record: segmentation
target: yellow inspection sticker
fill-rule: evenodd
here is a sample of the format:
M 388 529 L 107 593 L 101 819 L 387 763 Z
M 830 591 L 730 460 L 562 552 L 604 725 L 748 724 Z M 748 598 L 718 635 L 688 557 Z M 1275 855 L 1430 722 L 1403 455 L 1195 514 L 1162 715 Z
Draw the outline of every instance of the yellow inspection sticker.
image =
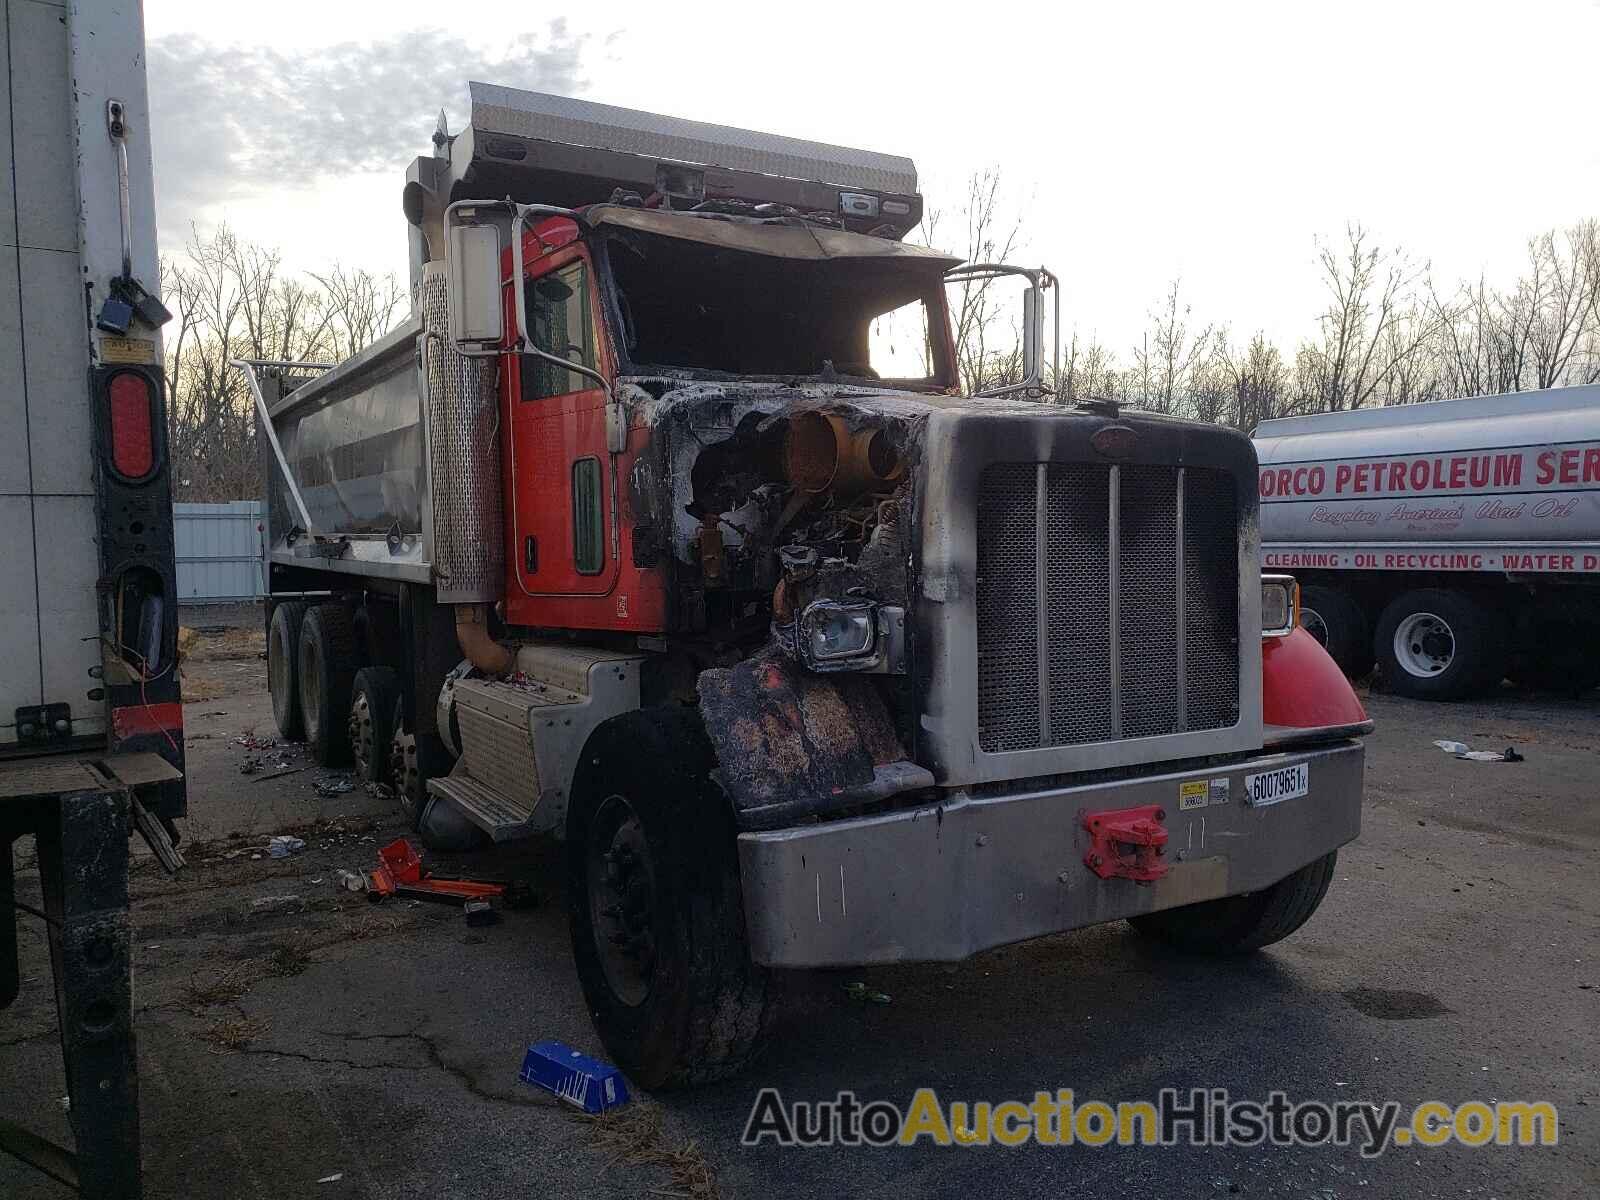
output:
M 1226 805 L 1229 801 L 1229 780 L 1225 777 L 1202 781 L 1180 782 L 1178 806 L 1183 811 L 1198 809 L 1210 806 Z

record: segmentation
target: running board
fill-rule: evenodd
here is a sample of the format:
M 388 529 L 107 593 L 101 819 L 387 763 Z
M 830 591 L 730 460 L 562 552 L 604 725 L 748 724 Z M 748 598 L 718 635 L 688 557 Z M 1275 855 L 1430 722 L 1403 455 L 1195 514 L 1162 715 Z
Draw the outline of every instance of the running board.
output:
M 532 810 L 522 806 L 498 791 L 467 775 L 457 774 L 431 779 L 426 783 L 429 794 L 447 801 L 453 805 L 471 822 L 484 830 L 494 842 L 506 842 L 526 837 L 535 832 Z

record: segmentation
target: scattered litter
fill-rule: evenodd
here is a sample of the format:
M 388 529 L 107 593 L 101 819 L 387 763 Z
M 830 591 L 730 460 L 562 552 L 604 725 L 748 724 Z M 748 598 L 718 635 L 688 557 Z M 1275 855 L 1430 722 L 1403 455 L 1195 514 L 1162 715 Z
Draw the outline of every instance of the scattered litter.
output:
M 1511 746 L 1502 751 L 1474 751 L 1463 742 L 1447 740 L 1436 740 L 1432 743 L 1442 750 L 1460 759 L 1488 762 L 1518 762 L 1525 761 L 1524 756 Z
M 346 890 L 359 893 L 367 891 L 367 881 L 361 874 L 344 869 L 339 869 L 336 874 L 335 880 L 337 886 Z
M 315 782 L 314 787 L 316 794 L 323 798 L 330 798 L 345 794 L 353 790 L 355 786 L 353 779 L 346 777 L 325 777 Z
M 500 919 L 499 913 L 485 900 L 469 900 L 464 904 L 463 909 L 467 925 L 475 927 L 491 925 L 498 923 Z
M 889 994 L 879 991 L 870 990 L 864 982 L 854 981 L 844 986 L 844 992 L 853 999 L 880 1005 L 887 1005 L 891 1003 L 891 998 Z
M 342 1180 L 343 1176 L 343 1172 L 339 1172 L 319 1178 L 316 1182 L 319 1184 L 333 1183 Z
M 272 838 L 268 845 L 268 854 L 274 858 L 286 858 L 304 849 L 306 844 L 303 839 L 290 835 L 280 835 Z
M 314 885 L 320 885 L 323 881 L 323 877 L 316 877 L 308 880 L 308 883 Z
M 589 1057 L 559 1041 L 544 1041 L 528 1047 L 518 1079 L 529 1085 L 546 1091 L 587 1113 L 595 1114 L 625 1104 L 630 1099 L 625 1079 L 619 1069 L 612 1065 Z

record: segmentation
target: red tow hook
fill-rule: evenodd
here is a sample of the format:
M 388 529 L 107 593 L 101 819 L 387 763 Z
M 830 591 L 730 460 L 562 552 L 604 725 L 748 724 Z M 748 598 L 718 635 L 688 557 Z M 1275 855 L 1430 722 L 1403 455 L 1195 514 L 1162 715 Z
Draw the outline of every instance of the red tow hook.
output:
M 1117 877 L 1129 879 L 1139 883 L 1149 883 L 1164 877 L 1170 868 L 1163 858 L 1169 831 L 1161 824 L 1167 813 L 1157 804 L 1117 810 L 1107 810 L 1083 814 L 1083 825 L 1092 837 L 1084 862 L 1102 879 Z

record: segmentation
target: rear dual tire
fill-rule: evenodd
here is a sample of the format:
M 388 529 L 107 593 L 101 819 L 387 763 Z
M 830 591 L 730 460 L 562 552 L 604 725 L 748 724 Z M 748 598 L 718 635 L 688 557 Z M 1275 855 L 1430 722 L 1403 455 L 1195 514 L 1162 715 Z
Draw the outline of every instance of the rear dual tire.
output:
M 286 740 L 299 740 L 304 731 L 299 696 L 299 643 L 306 605 L 297 601 L 283 601 L 274 606 L 268 627 L 267 652 L 269 692 L 275 721 L 281 737 Z
M 1405 592 L 1383 610 L 1372 642 L 1387 690 L 1415 699 L 1454 700 L 1477 695 L 1497 685 L 1504 676 L 1506 661 L 1504 631 L 1492 610 L 1467 593 L 1444 589 L 1426 588 Z

